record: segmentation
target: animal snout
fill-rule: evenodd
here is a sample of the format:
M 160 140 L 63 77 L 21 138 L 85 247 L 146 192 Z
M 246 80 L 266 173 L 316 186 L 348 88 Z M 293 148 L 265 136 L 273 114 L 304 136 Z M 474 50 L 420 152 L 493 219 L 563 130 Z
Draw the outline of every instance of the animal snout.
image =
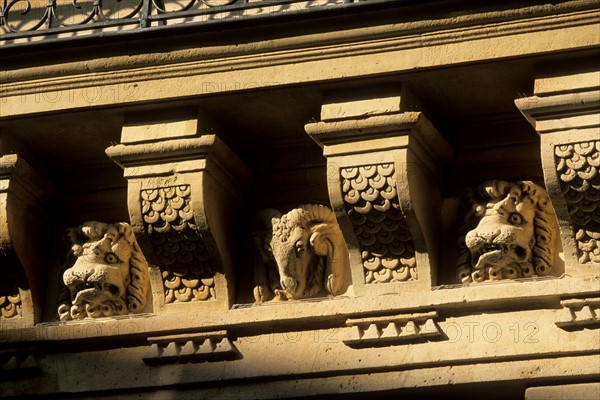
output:
M 65 271 L 63 278 L 66 285 L 71 285 L 77 283 L 84 284 L 88 283 L 89 278 L 95 273 L 95 269 L 88 270 L 82 271 L 84 270 L 77 270 L 72 268 Z
M 291 277 L 286 277 L 281 280 L 281 284 L 282 288 L 292 294 L 295 293 L 298 286 L 298 281 L 295 279 Z

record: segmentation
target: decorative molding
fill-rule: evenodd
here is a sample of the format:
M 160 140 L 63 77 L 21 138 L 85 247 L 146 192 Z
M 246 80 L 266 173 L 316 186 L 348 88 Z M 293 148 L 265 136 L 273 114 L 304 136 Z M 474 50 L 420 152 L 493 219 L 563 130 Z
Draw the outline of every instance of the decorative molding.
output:
M 578 260 L 580 264 L 595 263 L 600 263 L 600 140 L 558 145 L 554 147 L 556 169 L 559 176 L 561 191 L 566 203 L 573 226 L 575 240 L 577 247 Z
M 575 328 L 600 328 L 600 298 L 596 297 L 597 298 L 571 299 L 567 299 L 560 302 L 561 306 L 563 307 L 558 320 L 554 323 L 559 327 L 564 329 Z
M 351 318 L 346 321 L 346 325 L 350 327 L 348 331 L 347 337 L 343 339 L 344 343 L 350 346 L 393 345 L 401 344 L 417 340 L 428 340 L 442 337 L 442 331 L 435 321 L 438 316 L 437 312 L 432 312 L 408 314 L 403 314 L 392 316 L 360 318 Z
M 152 189 L 145 189 L 141 191 L 141 203 L 143 220 L 145 224 L 145 230 L 158 258 L 165 291 L 165 303 L 197 301 L 203 301 L 215 298 L 214 278 L 214 262 L 209 255 L 198 228 L 194 221 L 194 214 L 191 202 L 191 185 L 181 185 Z
M 411 21 L 365 28 L 257 42 L 250 45 L 218 46 L 169 52 L 169 58 L 162 52 L 113 57 L 108 64 L 105 59 L 19 69 L 2 73 L 1 96 L 4 100 L 0 114 L 1 118 L 36 113 L 55 112 L 61 109 L 137 103 L 194 96 L 211 95 L 249 89 L 278 87 L 284 85 L 379 74 L 396 73 L 421 68 L 433 67 L 525 55 L 537 55 L 543 52 L 574 50 L 588 48 L 600 16 L 592 0 L 555 4 L 549 10 L 547 6 L 529 6 L 524 8 L 447 17 L 442 14 L 438 20 Z M 523 48 L 511 47 L 512 35 L 528 35 Z M 356 62 L 345 62 L 333 68 L 324 67 L 339 59 L 344 59 L 351 53 Z M 252 69 L 265 69 L 265 62 L 269 66 L 262 81 L 248 71 Z M 39 97 L 47 94 L 53 99 L 62 98 L 69 101 L 40 102 Z M 99 96 L 90 101 L 89 88 L 95 88 Z M 472 52 L 464 52 L 464 46 L 477 47 Z M 445 49 L 446 57 L 438 57 L 441 46 Z M 26 110 L 21 106 L 24 101 L 33 103 Z M 492 55 L 487 51 L 477 51 L 492 48 L 496 51 Z M 211 79 L 190 79 L 194 77 L 211 76 Z M 281 66 L 286 66 L 286 74 L 280 74 Z M 380 62 L 363 62 L 374 57 Z M 557 35 L 571 39 L 557 41 Z
M 210 332 L 154 337 L 149 337 L 148 340 L 150 346 L 143 356 L 143 361 L 150 365 L 155 365 L 179 363 L 192 363 L 218 361 L 229 360 L 234 358 L 238 355 L 238 351 L 228 336 L 227 331 Z
M 272 39 L 247 45 L 241 44 L 234 46 L 217 46 L 172 51 L 169 59 L 177 61 L 175 65 L 164 65 L 165 55 L 148 53 L 141 55 L 114 56 L 108 71 L 104 60 L 94 60 L 70 63 L 62 67 L 61 72 L 67 76 L 56 77 L 57 69 L 52 66 L 43 66 L 34 70 L 25 68 L 12 71 L 4 71 L 0 78 L 3 96 L 23 95 L 33 93 L 60 91 L 66 87 L 71 89 L 110 84 L 127 84 L 144 79 L 191 77 L 194 73 L 213 74 L 243 67 L 247 69 L 266 65 L 279 65 L 336 58 L 352 49 L 353 54 L 366 55 L 398 49 L 405 50 L 423 47 L 441 46 L 464 41 L 523 34 L 548 29 L 563 29 L 569 27 L 597 23 L 600 17 L 595 0 L 586 0 L 575 6 L 569 3 L 555 4 L 551 15 L 547 15 L 548 9 L 544 6 L 528 6 L 522 9 L 512 8 L 502 11 L 491 11 L 476 15 L 468 14 L 433 20 L 415 21 L 340 31 L 318 35 L 308 35 L 298 38 L 293 42 L 295 49 L 290 49 L 290 39 Z M 267 50 L 269 54 L 255 54 Z
M 356 167 L 348 167 L 340 169 L 345 208 L 359 243 L 366 284 L 413 280 L 417 279 L 417 269 L 414 246 L 409 228 L 404 214 L 400 207 L 394 176 L 395 170 L 393 163 L 388 163 Z

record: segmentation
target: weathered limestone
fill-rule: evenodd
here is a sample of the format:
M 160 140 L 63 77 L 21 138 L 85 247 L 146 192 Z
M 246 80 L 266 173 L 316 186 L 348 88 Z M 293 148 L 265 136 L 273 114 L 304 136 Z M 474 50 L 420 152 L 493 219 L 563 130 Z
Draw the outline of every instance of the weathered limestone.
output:
M 261 216 L 267 230 L 254 235 L 260 255 L 256 264 L 254 294 L 256 301 L 269 301 L 273 296 L 277 299 L 295 299 L 315 296 L 325 291 L 334 295 L 342 294 L 348 289 L 350 277 L 348 253 L 345 246 L 344 239 L 332 210 L 325 205 L 307 204 L 294 209 L 284 215 L 273 209 L 263 211 Z
M 58 313 L 61 320 L 80 319 L 87 317 L 105 317 L 143 312 L 149 291 L 148 264 L 138 245 L 130 225 L 126 223 L 108 224 L 97 222 L 87 222 L 76 228 L 69 230 L 68 235 L 72 244 L 72 254 L 73 264 L 65 270 L 63 276 L 64 288 L 59 304 Z
M 327 170 L 330 199 L 348 247 L 350 257 L 354 290 L 358 296 L 428 288 L 436 282 L 436 275 L 441 197 L 439 190 L 440 169 L 444 162 L 448 161 L 451 153 L 450 147 L 421 112 L 407 110 L 418 108 L 418 102 L 406 88 L 355 88 L 329 95 L 322 107 L 321 122 L 306 125 L 306 131 L 323 149 L 328 162 Z
M 513 183 L 502 181 L 488 181 L 479 186 L 478 190 L 467 193 L 466 197 L 468 210 L 465 217 L 463 235 L 459 240 L 458 278 L 464 283 L 547 275 L 551 273 L 555 259 L 555 239 L 558 234 L 558 228 L 550 200 L 545 190 L 531 181 L 522 181 Z
M 130 116 L 122 130 L 122 143 L 108 148 L 106 153 L 124 169 L 124 175 L 128 182 L 128 204 L 133 230 L 150 265 L 154 312 L 187 310 L 199 307 L 203 309 L 228 309 L 233 302 L 233 261 L 235 232 L 233 228 L 249 172 L 245 166 L 213 132 L 207 116 L 199 114 L 196 109 L 178 109 L 165 112 Z
M 566 274 L 577 275 L 590 273 L 597 276 L 600 265 L 600 71 L 586 71 L 579 73 L 553 74 L 536 80 L 534 96 L 516 100 L 516 104 L 541 136 L 541 152 L 545 183 L 558 218 L 566 266 Z
M 48 228 L 50 224 L 49 209 L 55 197 L 55 193 L 51 185 L 28 164 L 23 158 L 16 154 L 0 156 L 0 318 L 0 327 L 5 319 L 17 319 L 25 325 L 32 325 L 40 320 L 46 293 L 43 268 L 47 259 Z
M 149 337 L 148 340 L 150 346 L 143 356 L 143 360 L 146 364 L 153 365 L 195 362 L 204 362 L 221 361 L 235 358 L 238 352 L 229 337 L 227 331 L 215 331 L 213 332 L 207 332 L 157 337 Z
M 600 297 L 594 297 L 592 298 L 571 298 L 562 300 L 561 305 L 563 308 L 559 318 L 554 322 L 557 326 L 563 329 L 580 329 L 587 328 L 591 329 L 596 328 L 600 328 Z
M 349 328 L 346 337 L 342 341 L 349 346 L 362 347 L 377 345 L 388 345 L 405 344 L 417 340 L 426 340 L 429 338 L 439 338 L 444 334 L 434 320 L 439 316 L 436 311 L 380 317 L 360 318 L 351 318 L 346 321 L 346 324 Z
M 581 384 L 572 384 L 547 386 L 531 387 L 526 389 L 525 394 L 525 400 L 569 400 L 573 399 L 584 400 L 597 400 L 600 396 L 600 383 L 583 383 Z

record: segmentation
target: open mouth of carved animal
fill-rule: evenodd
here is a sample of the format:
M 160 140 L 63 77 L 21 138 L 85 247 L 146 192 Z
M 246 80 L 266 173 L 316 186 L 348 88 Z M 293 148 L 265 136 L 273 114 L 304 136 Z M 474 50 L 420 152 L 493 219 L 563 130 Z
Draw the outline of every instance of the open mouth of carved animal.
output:
M 520 261 L 525 260 L 527 253 L 526 249 L 521 246 L 493 243 L 484 243 L 473 255 L 473 263 L 476 269 L 479 269 L 483 267 L 487 264 L 497 266 L 506 264 L 507 262 Z
M 96 297 L 100 294 L 102 294 L 109 298 L 113 298 L 115 299 L 119 297 L 119 288 L 115 285 L 111 284 L 107 284 L 103 285 L 99 283 L 89 282 L 79 282 L 76 286 L 76 298 L 80 298 L 84 299 L 94 297 Z

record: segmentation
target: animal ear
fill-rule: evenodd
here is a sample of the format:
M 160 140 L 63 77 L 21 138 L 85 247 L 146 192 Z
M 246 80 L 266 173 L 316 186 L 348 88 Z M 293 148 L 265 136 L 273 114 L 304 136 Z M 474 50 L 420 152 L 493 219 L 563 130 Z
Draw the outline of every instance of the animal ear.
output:
M 98 240 L 102 237 L 107 226 L 107 224 L 101 222 L 93 221 L 89 221 L 80 225 L 78 229 L 88 238 L 94 240 Z
M 115 225 L 118 229 L 118 233 L 123 236 L 125 237 L 129 244 L 131 244 L 135 243 L 135 236 L 132 229 L 131 225 L 127 223 L 125 223 L 119 222 L 121 223 L 116 223 Z

